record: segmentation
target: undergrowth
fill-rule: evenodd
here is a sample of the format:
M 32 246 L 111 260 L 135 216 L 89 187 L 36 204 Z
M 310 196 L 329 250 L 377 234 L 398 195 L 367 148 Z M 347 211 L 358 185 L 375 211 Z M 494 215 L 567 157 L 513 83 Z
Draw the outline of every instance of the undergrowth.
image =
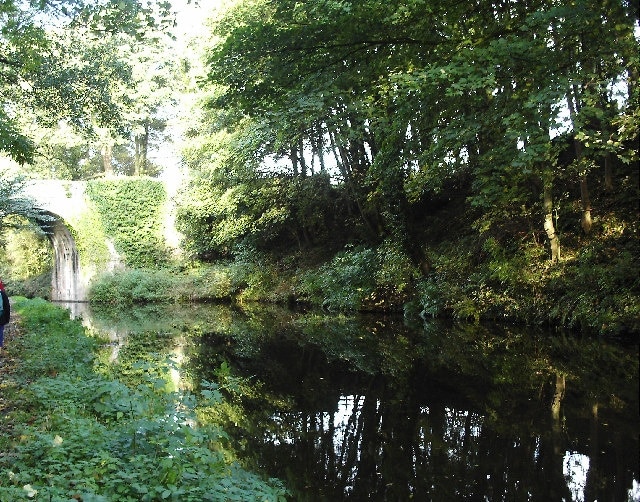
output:
M 3 418 L 6 435 L 0 442 L 0 501 L 38 500 L 56 502 L 79 500 L 86 502 L 127 501 L 252 501 L 283 501 L 286 493 L 277 479 L 266 480 L 242 467 L 238 462 L 223 430 L 215 424 L 202 424 L 197 421 L 197 408 L 221 406 L 222 396 L 215 383 L 204 383 L 202 395 L 171 389 L 169 373 L 173 363 L 159 347 L 172 348 L 170 343 L 156 344 L 155 352 L 145 343 L 142 351 L 132 347 L 115 363 L 108 363 L 98 356 L 102 341 L 88 334 L 79 322 L 70 320 L 67 312 L 44 301 L 13 298 L 14 310 L 20 319 L 20 336 L 12 337 L 9 356 L 20 360 L 12 374 L 3 374 L 2 378 L 13 380 L 13 388 L 21 390 L 12 394 L 8 413 Z M 136 361 L 135 356 L 143 353 L 152 355 Z
M 90 295 L 92 302 L 118 304 L 191 301 L 260 302 L 307 304 L 330 311 L 404 311 L 406 316 L 447 317 L 463 321 L 501 321 L 573 329 L 588 333 L 617 337 L 637 336 L 640 331 L 640 264 L 636 224 L 622 222 L 616 225 L 600 224 L 588 238 L 566 233 L 563 237 L 563 254 L 558 263 L 551 263 L 543 238 L 533 232 L 516 238 L 472 233 L 451 235 L 423 247 L 429 270 L 419 270 L 401 246 L 388 239 L 376 246 L 348 245 L 331 258 L 311 263 L 304 259 L 303 253 L 292 253 L 279 259 L 266 253 L 244 253 L 234 261 L 200 265 L 173 270 L 129 270 L 106 275 L 94 284 Z M 609 215 L 606 221 L 615 221 L 615 215 Z

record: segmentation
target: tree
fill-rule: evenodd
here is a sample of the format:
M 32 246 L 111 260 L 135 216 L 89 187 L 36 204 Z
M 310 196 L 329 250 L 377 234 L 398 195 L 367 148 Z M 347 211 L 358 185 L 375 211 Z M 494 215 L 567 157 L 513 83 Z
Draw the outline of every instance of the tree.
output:
M 163 135 L 171 109 L 176 102 L 175 95 L 179 92 L 178 85 L 177 56 L 169 45 L 161 38 L 161 34 L 156 34 L 141 43 L 132 38 L 124 49 L 124 58 L 132 67 L 132 82 L 126 95 L 125 119 L 134 147 L 133 175 L 150 175 L 155 174 L 154 166 L 151 165 L 148 154 L 151 146 L 160 142 L 164 139 Z
M 241 3 L 220 22 L 216 33 L 222 40 L 208 54 L 208 80 L 222 89 L 210 106 L 235 111 L 226 115 L 232 120 L 222 125 L 233 129 L 236 118 L 248 118 L 261 124 L 264 141 L 257 153 L 264 158 L 270 155 L 289 156 L 292 176 L 305 176 L 316 161 L 326 169 L 326 153 L 334 157 L 328 162 L 336 167 L 334 176 L 344 184 L 369 234 L 376 241 L 379 232 L 400 234 L 407 229 L 394 229 L 405 216 L 396 213 L 405 206 L 403 190 L 387 190 L 390 186 L 402 187 L 406 163 L 401 157 L 398 166 L 391 167 L 375 159 L 382 145 L 392 145 L 384 139 L 398 134 L 396 129 L 400 124 L 382 120 L 392 112 L 379 109 L 380 89 L 390 68 L 405 64 L 417 42 L 408 35 L 410 29 L 389 25 L 397 6 L 379 2 L 348 5 L 342 2 L 282 2 Z M 385 152 L 389 159 L 395 153 Z M 383 194 L 381 199 L 371 194 Z
M 226 130 L 236 134 L 238 149 L 250 146 L 258 164 L 269 158 L 289 159 L 288 176 L 307 177 L 314 162 L 334 166 L 334 180 L 344 187 L 373 243 L 389 237 L 401 243 L 414 259 L 421 260 L 420 250 L 411 249 L 416 229 L 407 222 L 418 202 L 434 196 L 453 180 L 468 187 L 467 198 L 477 215 L 476 228 L 510 240 L 514 226 L 534 224 L 547 236 L 552 262 L 560 258 L 559 237 L 554 225 L 554 197 L 559 183 L 568 183 L 573 170 L 582 189 L 583 221 L 588 222 L 590 203 L 587 177 L 602 158 L 611 174 L 611 158 L 629 161 L 629 142 L 638 135 L 632 117 L 637 117 L 637 42 L 633 34 L 638 12 L 628 3 L 610 2 L 594 5 L 584 0 L 561 4 L 554 0 L 452 2 L 419 0 L 408 2 L 371 0 L 310 2 L 253 0 L 236 3 L 212 28 L 217 41 L 207 52 L 206 84 L 214 92 L 207 105 L 218 113 L 210 126 L 217 131 Z M 564 131 L 575 140 L 577 159 L 570 167 L 561 165 L 561 151 L 555 138 Z M 622 106 L 617 105 L 612 90 L 627 80 L 629 92 Z M 572 115 L 568 125 L 563 117 L 567 111 Z
M 35 149 L 32 139 L 24 133 L 19 123 L 23 110 L 42 111 L 33 118 L 39 123 L 50 126 L 62 119 L 80 130 L 90 131 L 94 122 L 101 126 L 119 127 L 121 114 L 109 90 L 114 78 L 120 79 L 122 75 L 116 75 L 122 66 L 108 66 L 107 44 L 83 44 L 65 43 L 64 37 L 58 34 L 71 30 L 95 41 L 100 36 L 122 32 L 141 38 L 149 28 L 167 25 L 170 5 L 166 2 L 144 7 L 136 0 L 91 2 L 80 0 L 34 1 L 27 4 L 10 0 L 0 5 L 0 86 L 2 93 L 0 112 L 0 149 L 19 163 L 32 161 Z

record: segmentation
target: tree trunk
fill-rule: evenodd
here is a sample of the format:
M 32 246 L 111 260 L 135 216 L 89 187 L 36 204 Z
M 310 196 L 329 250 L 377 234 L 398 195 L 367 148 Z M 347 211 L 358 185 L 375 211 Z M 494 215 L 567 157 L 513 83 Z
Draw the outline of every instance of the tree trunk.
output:
M 583 230 L 585 234 L 589 234 L 591 230 L 592 225 L 591 210 L 591 206 L 588 186 L 586 172 L 581 179 L 580 186 L 582 206 L 582 212 L 581 225 Z
M 556 373 L 555 384 L 555 388 L 552 400 L 551 407 L 552 418 L 554 424 L 559 426 L 560 422 L 560 411 L 562 402 L 565 394 L 566 384 L 565 375 L 560 373 Z
M 305 156 L 304 151 L 304 143 L 302 137 L 300 137 L 298 144 L 299 155 L 300 173 L 302 177 L 306 177 L 307 175 L 307 168 Z
M 316 141 L 316 152 L 318 156 L 319 160 L 320 167 L 320 171 L 325 172 L 324 146 L 323 135 L 324 134 L 321 126 L 318 126 Z
M 342 144 L 338 140 L 339 133 L 335 127 L 333 130 L 329 129 L 329 134 L 331 145 L 337 164 L 344 179 L 344 183 L 350 183 L 352 180 L 352 176 L 351 163 L 346 150 Z
M 149 136 L 149 126 L 148 122 L 145 122 L 144 131 L 144 140 L 142 146 L 142 174 L 148 174 L 148 158 Z
M 591 211 L 591 206 L 587 178 L 587 170 L 583 163 L 584 151 L 582 143 L 574 137 L 573 143 L 576 155 L 576 161 L 583 171 L 581 174 L 580 186 L 582 209 L 581 226 L 585 234 L 590 234 L 592 224 Z M 575 128 L 575 119 L 578 109 L 578 100 L 573 101 L 572 96 L 568 95 L 567 98 L 568 107 L 570 116 Z M 577 92 L 574 87 L 573 95 L 577 97 Z
M 141 163 L 142 155 L 141 136 L 137 135 L 135 138 L 135 145 L 134 168 L 134 176 L 140 176 L 142 169 Z
M 553 220 L 552 181 L 544 181 L 543 197 L 544 219 L 544 227 L 550 247 L 551 253 L 551 262 L 554 263 L 558 262 L 560 258 L 560 245 L 559 238 L 556 232 Z
M 103 163 L 104 173 L 108 176 L 113 176 L 114 172 L 112 162 L 112 145 L 110 141 L 104 143 L 102 147 L 101 152 Z
M 296 147 L 295 146 L 291 146 L 290 151 L 290 156 L 292 165 L 293 175 L 297 177 L 299 173 L 298 166 L 298 152 Z
M 604 157 L 604 163 L 605 185 L 605 191 L 609 192 L 613 192 L 613 170 L 611 154 L 607 152 Z
M 147 160 L 148 154 L 149 132 L 149 124 L 145 122 L 143 125 L 143 133 L 135 135 L 135 148 L 134 171 L 134 176 L 140 176 L 147 173 Z

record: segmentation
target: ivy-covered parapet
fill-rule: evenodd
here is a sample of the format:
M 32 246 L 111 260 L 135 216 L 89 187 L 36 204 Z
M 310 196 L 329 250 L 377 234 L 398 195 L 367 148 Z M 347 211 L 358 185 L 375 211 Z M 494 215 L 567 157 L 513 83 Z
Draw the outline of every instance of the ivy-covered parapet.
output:
M 96 180 L 88 182 L 86 192 L 89 199 L 97 208 L 101 222 L 107 235 L 112 239 L 115 247 L 125 265 L 134 268 L 145 268 L 163 266 L 170 255 L 163 236 L 165 204 L 167 200 L 166 188 L 162 182 L 148 178 L 122 178 L 124 179 Z

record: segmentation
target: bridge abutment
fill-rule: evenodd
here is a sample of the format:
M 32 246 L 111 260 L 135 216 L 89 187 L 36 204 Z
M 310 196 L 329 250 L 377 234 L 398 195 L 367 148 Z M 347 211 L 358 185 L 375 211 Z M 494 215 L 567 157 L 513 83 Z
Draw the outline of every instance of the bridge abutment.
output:
M 48 236 L 52 244 L 54 251 L 54 266 L 52 276 L 52 284 L 51 299 L 54 301 L 59 301 L 82 302 L 87 301 L 87 285 L 83 279 L 84 275 L 81 273 L 79 256 L 75 241 L 71 233 L 65 224 L 61 220 L 56 220 L 49 225 Z

